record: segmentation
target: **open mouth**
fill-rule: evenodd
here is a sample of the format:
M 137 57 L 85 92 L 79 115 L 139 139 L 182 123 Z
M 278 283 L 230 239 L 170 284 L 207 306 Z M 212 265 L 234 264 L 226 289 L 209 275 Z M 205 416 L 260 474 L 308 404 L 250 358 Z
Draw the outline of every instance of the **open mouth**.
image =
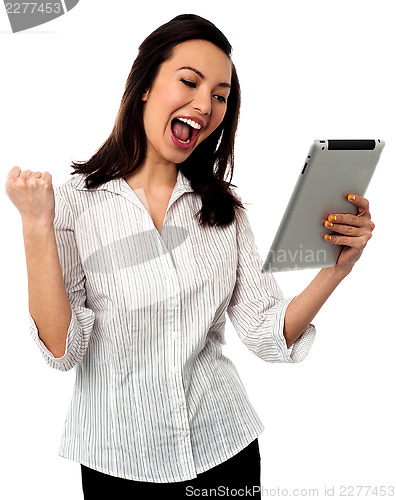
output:
M 195 141 L 201 130 L 201 128 L 196 128 L 192 126 L 184 121 L 174 118 L 171 123 L 171 136 L 174 143 L 179 147 L 183 149 L 189 148 Z

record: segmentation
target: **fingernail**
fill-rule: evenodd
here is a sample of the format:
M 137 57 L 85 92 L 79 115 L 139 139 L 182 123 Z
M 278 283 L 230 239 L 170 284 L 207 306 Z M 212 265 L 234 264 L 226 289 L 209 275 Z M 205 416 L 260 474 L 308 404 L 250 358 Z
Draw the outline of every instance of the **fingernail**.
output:
M 324 237 L 326 240 L 330 240 L 331 239 L 331 235 L 326 234 Z
M 326 227 L 330 227 L 333 226 L 333 223 L 332 223 L 328 221 L 325 222 Z
M 355 195 L 350 194 L 349 196 L 348 194 L 348 199 L 351 200 L 355 200 Z
M 330 221 L 336 221 L 336 216 L 334 215 L 330 215 Z

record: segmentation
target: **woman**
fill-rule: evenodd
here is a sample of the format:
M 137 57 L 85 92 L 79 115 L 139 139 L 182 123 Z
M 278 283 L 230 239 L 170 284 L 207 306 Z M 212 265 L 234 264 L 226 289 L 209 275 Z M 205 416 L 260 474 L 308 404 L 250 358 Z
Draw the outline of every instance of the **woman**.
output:
M 241 199 L 224 179 L 228 166 L 233 173 L 234 140 L 239 115 L 240 91 L 229 42 L 212 23 L 196 15 L 180 15 L 156 30 L 143 42 L 129 75 L 114 129 L 107 140 L 88 162 L 75 166 L 74 176 L 53 190 L 51 174 L 13 168 L 8 174 L 6 192 L 21 213 L 28 273 L 30 325 L 32 336 L 49 366 L 61 370 L 77 369 L 75 386 L 58 454 L 81 464 L 84 499 L 96 498 L 98 494 L 169 494 L 182 499 L 210 488 L 238 489 L 239 496 L 260 496 L 260 457 L 257 438 L 265 429 L 251 404 L 233 363 L 222 354 L 226 311 L 243 343 L 256 355 L 269 362 L 299 362 L 307 356 L 316 332 L 310 321 L 360 257 L 373 229 L 367 199 L 357 196 L 349 201 L 360 208 L 358 215 L 338 214 L 330 244 L 345 245 L 335 266 L 323 269 L 300 295 L 285 300 L 272 274 L 261 273 L 262 263 Z

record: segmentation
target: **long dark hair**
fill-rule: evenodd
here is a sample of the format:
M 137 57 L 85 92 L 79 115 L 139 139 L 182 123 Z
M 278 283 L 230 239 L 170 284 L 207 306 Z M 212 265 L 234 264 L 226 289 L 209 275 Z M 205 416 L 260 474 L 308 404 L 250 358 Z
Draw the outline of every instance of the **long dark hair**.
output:
M 206 139 L 199 144 L 186 160 L 178 164 L 178 167 L 190 182 L 193 190 L 201 196 L 202 208 L 196 216 L 202 226 L 207 225 L 225 226 L 235 221 L 235 207 L 245 208 L 239 198 L 231 192 L 230 187 L 238 187 L 231 183 L 234 166 L 234 144 L 240 109 L 240 86 L 235 67 L 230 58 L 232 47 L 225 36 L 214 24 L 199 16 L 192 14 L 182 14 L 158 28 L 143 41 L 128 77 L 121 103 L 112 132 L 108 138 L 87 162 L 71 162 L 74 170 L 71 174 L 86 174 L 85 188 L 92 189 L 107 181 L 118 178 L 124 178 L 137 169 L 145 159 L 147 143 L 143 120 L 143 102 L 140 96 L 151 86 L 157 75 L 162 63 L 172 57 L 174 46 L 191 39 L 203 39 L 211 42 L 222 50 L 229 58 L 232 64 L 231 90 L 228 99 L 226 112 L 222 122 Z M 224 180 L 228 165 L 230 170 L 230 181 Z

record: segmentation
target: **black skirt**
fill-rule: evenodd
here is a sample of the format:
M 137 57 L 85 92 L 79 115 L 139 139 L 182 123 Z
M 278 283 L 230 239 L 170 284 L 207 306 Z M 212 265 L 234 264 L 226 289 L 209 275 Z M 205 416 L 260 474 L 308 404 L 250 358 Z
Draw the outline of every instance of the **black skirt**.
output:
M 110 496 L 116 500 L 137 498 L 161 498 L 166 495 L 175 500 L 188 498 L 218 496 L 260 498 L 261 478 L 261 462 L 258 439 L 255 439 L 252 443 L 228 460 L 200 474 L 196 478 L 182 482 L 164 483 L 141 482 L 112 476 L 97 471 L 81 464 L 82 485 L 84 494 L 84 500 L 96 500 Z M 210 493 L 208 489 L 215 489 L 215 492 Z

